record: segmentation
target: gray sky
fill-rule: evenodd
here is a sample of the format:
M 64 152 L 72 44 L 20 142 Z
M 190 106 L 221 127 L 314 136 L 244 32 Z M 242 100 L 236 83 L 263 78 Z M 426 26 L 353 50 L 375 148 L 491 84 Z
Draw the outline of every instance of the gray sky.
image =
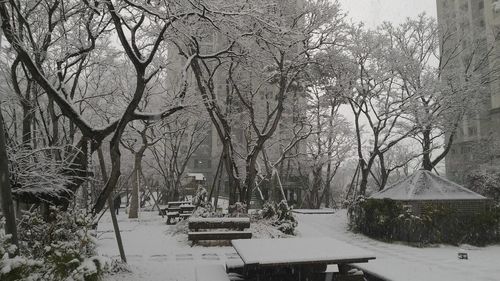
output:
M 436 0 L 339 0 L 342 6 L 343 10 L 348 12 L 350 18 L 357 22 L 362 21 L 369 27 L 374 27 L 385 21 L 390 21 L 394 23 L 399 23 L 403 21 L 408 17 L 414 17 L 423 12 L 429 15 L 436 17 Z

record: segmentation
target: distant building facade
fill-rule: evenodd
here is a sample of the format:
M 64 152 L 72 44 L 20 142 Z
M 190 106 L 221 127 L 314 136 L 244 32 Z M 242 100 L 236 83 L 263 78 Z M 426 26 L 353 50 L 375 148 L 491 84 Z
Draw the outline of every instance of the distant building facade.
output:
M 483 105 L 473 114 L 468 114 L 459 125 L 452 147 L 446 157 L 445 163 L 447 178 L 456 182 L 463 183 L 468 173 L 482 166 L 500 166 L 500 81 L 496 80 L 489 84 L 485 90 L 475 94 L 483 95 Z M 454 31 L 462 32 L 463 36 L 461 42 L 452 41 L 444 44 L 443 48 L 453 48 L 457 46 L 462 49 L 471 48 L 472 43 L 479 45 L 478 51 L 485 52 L 493 47 L 493 51 L 488 60 L 484 61 L 486 71 L 500 67 L 500 0 L 436 0 L 438 21 L 441 28 L 450 28 Z M 464 68 L 463 58 L 459 55 L 443 71 L 456 71 L 456 69 Z

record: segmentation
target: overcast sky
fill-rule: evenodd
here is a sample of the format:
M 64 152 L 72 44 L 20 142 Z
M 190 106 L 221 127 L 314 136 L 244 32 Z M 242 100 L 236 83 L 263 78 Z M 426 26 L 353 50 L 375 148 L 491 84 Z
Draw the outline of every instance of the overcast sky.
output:
M 339 0 L 344 10 L 348 12 L 350 18 L 357 22 L 362 21 L 369 27 L 374 27 L 385 21 L 390 21 L 394 23 L 399 23 L 403 21 L 408 17 L 414 17 L 423 12 L 427 14 L 435 17 L 437 12 L 436 9 L 436 0 Z

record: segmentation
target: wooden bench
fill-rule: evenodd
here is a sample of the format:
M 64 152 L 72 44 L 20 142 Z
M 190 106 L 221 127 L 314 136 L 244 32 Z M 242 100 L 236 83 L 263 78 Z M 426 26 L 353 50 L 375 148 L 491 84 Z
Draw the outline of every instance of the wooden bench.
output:
M 250 239 L 253 234 L 249 231 L 245 231 L 243 230 L 250 227 L 250 218 L 195 218 L 193 219 L 189 219 L 188 226 L 189 230 L 188 235 L 188 240 L 193 242 L 193 246 L 197 241 L 204 240 L 221 240 L 244 239 Z M 198 231 L 201 229 L 207 230 L 218 229 L 225 229 L 227 230 L 211 231 Z
M 183 219 L 190 217 L 195 208 L 196 207 L 190 203 L 192 202 L 186 201 L 174 201 L 172 202 L 168 202 L 167 204 L 167 208 L 161 210 L 161 213 L 162 212 L 167 215 L 167 224 L 174 224 L 174 220 L 178 218 Z
M 179 217 L 179 212 L 173 211 L 175 212 L 168 212 L 166 213 L 167 217 L 167 222 L 166 222 L 168 225 L 173 224 L 172 221 L 174 219 L 178 217 Z
M 189 232 L 188 235 L 188 241 L 210 240 L 221 240 L 244 239 L 249 239 L 252 237 L 252 233 L 248 231 L 212 231 L 208 232 Z

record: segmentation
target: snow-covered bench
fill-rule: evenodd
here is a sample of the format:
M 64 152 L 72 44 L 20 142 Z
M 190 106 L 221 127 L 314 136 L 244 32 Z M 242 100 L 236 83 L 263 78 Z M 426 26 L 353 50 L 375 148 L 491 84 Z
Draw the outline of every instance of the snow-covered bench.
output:
M 185 219 L 191 216 L 191 215 L 195 208 L 194 204 L 193 206 L 189 201 L 176 201 L 174 202 L 168 202 L 167 208 L 163 209 L 162 212 L 167 215 L 167 224 L 172 224 L 173 220 L 178 218 Z
M 190 218 L 188 224 L 189 231 L 188 234 L 188 240 L 194 244 L 198 241 L 203 240 L 221 240 L 244 239 L 250 239 L 253 234 L 249 231 L 245 231 L 243 230 L 250 227 L 250 218 Z M 213 231 L 198 231 L 201 229 L 207 230 L 218 229 L 223 229 L 225 230 Z

